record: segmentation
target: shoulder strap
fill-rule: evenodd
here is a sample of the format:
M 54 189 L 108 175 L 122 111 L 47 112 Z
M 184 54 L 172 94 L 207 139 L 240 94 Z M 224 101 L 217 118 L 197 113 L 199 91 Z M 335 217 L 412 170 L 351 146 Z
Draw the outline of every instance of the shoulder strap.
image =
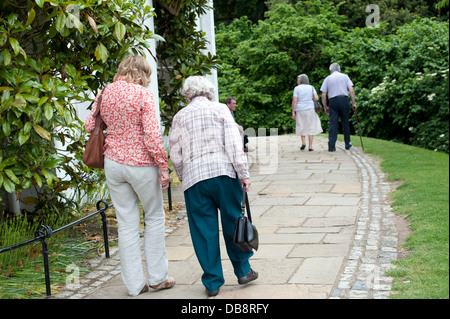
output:
M 104 91 L 104 88 L 101 92 L 101 94 L 99 96 L 97 103 L 97 109 L 95 113 L 95 118 L 99 113 L 100 115 L 100 109 L 102 102 L 103 95 Z
M 95 128 L 94 130 L 96 135 L 97 133 L 97 136 L 102 129 L 102 126 L 104 122 L 101 116 L 100 111 L 104 90 L 105 89 L 103 89 L 97 101 L 97 109 L 94 116 L 95 118 Z
M 245 215 L 245 209 L 247 209 L 247 211 L 248 219 L 249 219 L 251 223 L 252 221 L 250 209 L 248 197 L 246 191 L 246 187 L 247 186 L 243 185 L 243 198 L 241 203 L 242 215 Z

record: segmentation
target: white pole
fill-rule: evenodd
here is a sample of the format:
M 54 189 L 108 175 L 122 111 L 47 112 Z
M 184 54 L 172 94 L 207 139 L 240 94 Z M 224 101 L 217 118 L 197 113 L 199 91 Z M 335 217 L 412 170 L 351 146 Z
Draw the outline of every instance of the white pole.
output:
M 213 0 L 208 0 L 207 5 L 212 9 L 208 9 L 205 14 L 201 15 L 198 19 L 198 28 L 203 31 L 206 35 L 206 40 L 208 41 L 207 46 L 207 50 L 203 53 L 211 53 L 212 55 L 216 55 L 215 30 L 214 19 Z M 211 70 L 211 74 L 206 77 L 212 82 L 215 87 L 215 97 L 216 101 L 219 101 L 218 80 L 217 69 Z
M 152 70 L 151 82 L 149 88 L 154 95 L 156 112 L 159 123 L 161 123 L 160 107 L 159 100 L 158 77 L 158 68 L 157 61 L 153 58 L 156 57 L 156 40 L 152 39 L 149 40 L 150 46 L 150 51 L 152 52 L 153 56 L 148 52 L 146 58 L 150 65 Z M 144 24 L 146 26 L 155 34 L 154 23 L 154 17 L 145 21 Z M 153 0 L 147 0 L 146 4 L 153 8 Z M 163 128 L 162 129 L 163 132 Z

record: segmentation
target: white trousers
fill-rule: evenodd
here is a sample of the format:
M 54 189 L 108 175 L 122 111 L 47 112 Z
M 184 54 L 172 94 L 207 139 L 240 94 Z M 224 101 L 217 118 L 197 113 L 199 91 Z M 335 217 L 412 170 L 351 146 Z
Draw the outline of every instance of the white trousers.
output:
M 132 167 L 115 162 L 105 157 L 105 174 L 112 202 L 115 208 L 118 223 L 119 251 L 122 278 L 130 296 L 137 296 L 146 284 L 146 279 L 143 268 L 139 229 L 140 224 L 139 201 L 141 202 L 144 213 L 145 228 L 144 237 L 144 248 L 149 284 L 154 286 L 168 280 L 168 258 L 166 253 L 164 232 L 165 228 L 165 216 L 161 186 L 159 182 L 159 170 L 158 166 Z

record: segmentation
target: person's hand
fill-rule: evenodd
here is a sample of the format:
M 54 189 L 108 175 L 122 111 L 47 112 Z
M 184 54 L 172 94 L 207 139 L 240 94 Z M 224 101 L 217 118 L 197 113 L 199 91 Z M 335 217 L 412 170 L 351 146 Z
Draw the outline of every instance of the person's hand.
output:
M 171 181 L 169 172 L 168 170 L 166 171 L 161 171 L 159 181 L 162 186 L 162 190 L 168 189 L 169 185 Z
M 352 107 L 353 111 L 356 111 L 358 108 L 356 104 L 353 104 Z
M 296 120 L 296 113 L 292 112 L 292 116 L 293 120 Z
M 329 116 L 329 108 L 328 107 L 324 107 L 324 110 L 325 114 Z
M 248 192 L 250 188 L 251 184 L 251 183 L 250 179 L 246 178 L 248 179 L 241 179 L 242 186 L 243 185 L 245 185 L 246 189 L 246 192 Z

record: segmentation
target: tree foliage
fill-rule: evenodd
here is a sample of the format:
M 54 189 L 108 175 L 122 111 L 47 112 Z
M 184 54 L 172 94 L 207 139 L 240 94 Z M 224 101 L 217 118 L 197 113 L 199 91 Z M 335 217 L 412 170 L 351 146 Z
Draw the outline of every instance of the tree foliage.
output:
M 365 0 L 346 0 L 341 6 L 339 12 L 341 14 L 349 17 L 348 23 L 346 25 L 350 30 L 357 27 L 362 28 L 366 27 L 366 21 L 367 17 L 370 13 L 366 9 L 368 5 L 372 3 L 377 5 L 379 7 L 380 19 L 387 25 L 383 32 L 388 33 L 395 33 L 398 27 L 406 23 L 409 23 L 418 17 L 426 17 L 424 18 L 438 17 L 439 19 L 448 20 L 448 9 L 441 8 L 437 10 L 436 4 L 439 0 L 410 0 L 406 1 L 394 0 L 382 0 L 374 2 L 369 2 Z M 337 4 L 341 4 L 343 0 L 331 0 Z
M 206 52 L 207 48 L 207 41 L 205 37 L 205 33 L 197 27 L 197 20 L 200 15 L 206 13 L 207 6 L 205 0 L 185 1 L 179 1 L 175 2 L 167 0 L 159 0 L 155 5 L 155 11 L 157 15 L 155 27 L 155 32 L 164 37 L 165 42 L 160 42 L 157 47 L 157 53 L 160 69 L 158 73 L 158 80 L 160 100 L 161 117 L 167 132 L 170 128 L 172 119 L 179 110 L 186 105 L 186 99 L 180 94 L 182 85 L 187 77 L 195 75 L 203 75 L 210 74 L 212 68 L 218 67 L 218 61 L 216 56 Z
M 449 66 L 449 43 L 448 22 L 439 22 L 435 20 L 420 18 L 400 27 L 395 34 L 384 36 L 382 31 L 371 29 L 356 29 L 346 35 L 341 42 L 324 52 L 332 60 L 341 61 L 356 82 L 356 87 L 359 88 L 358 99 L 360 119 L 363 135 L 395 141 L 449 153 L 449 82 L 448 78 Z
M 130 52 L 144 54 L 153 35 L 143 22 L 154 14 L 151 8 L 142 0 L 127 1 L 123 0 L 101 1 L 28 0 L 12 1 L 2 1 L 0 13 L 0 96 L 1 100 L 0 115 L 0 190 L 15 194 L 22 202 L 35 206 L 37 212 L 62 211 L 76 208 L 76 202 L 62 191 L 72 188 L 75 194 L 89 193 L 97 186 L 91 170 L 82 164 L 81 159 L 85 139 L 84 126 L 76 116 L 76 103 L 90 100 L 88 93 L 96 91 L 112 80 L 118 63 Z M 35 189 L 37 197 L 22 198 L 21 191 L 30 188 Z M 63 178 L 57 177 L 56 170 L 68 176 Z
M 295 5 L 283 4 L 277 4 L 273 9 L 266 13 L 266 19 L 254 25 L 245 17 L 235 21 L 228 26 L 221 24 L 216 33 L 216 40 L 219 58 L 223 61 L 221 70 L 219 74 L 219 86 L 222 98 L 231 95 L 236 96 L 239 105 L 246 110 L 236 112 L 237 122 L 245 127 L 260 128 L 277 128 L 294 127 L 290 115 L 292 93 L 297 81 L 297 75 L 303 73 L 308 74 L 311 83 L 319 91 L 321 81 L 326 71 L 320 67 L 329 62 L 321 54 L 324 47 L 337 41 L 344 34 L 340 26 L 347 19 L 337 13 L 339 6 L 334 6 L 330 1 L 317 1 L 300 2 Z
M 354 83 L 357 96 L 358 111 L 363 133 L 367 136 L 399 141 L 434 150 L 449 152 L 449 127 L 448 76 L 449 50 L 448 21 L 419 17 L 417 13 L 411 15 L 394 29 L 392 20 L 381 18 L 380 28 L 359 27 L 349 28 L 349 21 L 354 17 L 341 14 L 346 3 L 323 0 L 298 1 L 273 1 L 264 21 L 254 24 L 244 17 L 237 19 L 229 25 L 222 24 L 217 29 L 217 44 L 219 57 L 223 62 L 223 67 L 219 74 L 220 91 L 222 99 L 233 94 L 239 103 L 236 115 L 237 122 L 247 128 L 293 128 L 294 124 L 290 115 L 292 92 L 296 84 L 296 75 L 303 73 L 308 74 L 311 84 L 319 91 L 323 79 L 329 74 L 328 67 L 333 62 L 339 62 L 344 73 L 349 74 Z M 328 117 L 321 113 L 323 128 L 328 130 Z
M 251 21 L 256 22 L 259 20 L 264 18 L 264 14 L 267 9 L 267 0 L 248 0 L 244 1 L 240 0 L 214 0 L 215 20 L 217 22 L 222 22 L 231 23 L 236 17 L 240 17 L 244 16 L 248 17 Z

